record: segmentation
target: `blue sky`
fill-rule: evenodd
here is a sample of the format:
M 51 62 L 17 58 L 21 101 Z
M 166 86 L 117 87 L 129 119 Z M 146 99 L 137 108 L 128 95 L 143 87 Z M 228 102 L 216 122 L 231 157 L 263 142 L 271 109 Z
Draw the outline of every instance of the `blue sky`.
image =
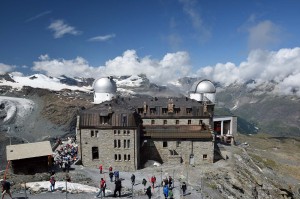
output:
M 219 66 L 228 73 L 222 75 L 232 74 L 234 69 L 238 71 L 237 77 L 233 77 L 232 82 L 241 79 L 240 69 L 244 62 L 252 66 L 248 59 L 256 53 L 272 55 L 272 51 L 278 54 L 283 49 L 288 49 L 290 53 L 298 49 L 300 42 L 300 13 L 300 1 L 292 0 L 245 0 L 241 1 L 233 0 L 123 0 L 88 1 L 28 0 L 21 1 L 11 0 L 0 0 L 0 9 L 0 72 L 9 72 L 18 71 L 26 75 L 36 73 L 45 73 L 49 75 L 58 75 L 65 74 L 83 76 L 114 73 L 121 75 L 138 71 L 138 73 L 144 72 L 155 80 L 167 77 L 162 74 L 157 76 L 153 71 L 165 73 L 170 69 L 170 75 L 180 76 L 196 74 L 218 80 L 217 70 Z M 270 68 L 266 67 L 264 71 L 267 72 Z

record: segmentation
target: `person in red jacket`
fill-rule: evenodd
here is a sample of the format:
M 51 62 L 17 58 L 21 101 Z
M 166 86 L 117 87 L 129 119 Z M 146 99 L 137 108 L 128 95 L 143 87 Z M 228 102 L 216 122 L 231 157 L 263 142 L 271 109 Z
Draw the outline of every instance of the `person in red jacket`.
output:
M 100 164 L 99 169 L 100 170 L 100 174 L 102 174 L 103 168 L 102 164 Z
M 156 178 L 157 177 L 153 176 L 151 178 L 152 187 L 154 188 L 154 184 L 156 183 Z
M 99 197 L 100 193 L 101 195 L 103 191 L 103 197 L 105 197 L 106 182 L 103 178 L 101 178 L 100 185 L 100 189 L 97 195 L 95 196 L 98 197 Z
M 111 165 L 109 167 L 109 172 L 112 172 L 113 169 Z

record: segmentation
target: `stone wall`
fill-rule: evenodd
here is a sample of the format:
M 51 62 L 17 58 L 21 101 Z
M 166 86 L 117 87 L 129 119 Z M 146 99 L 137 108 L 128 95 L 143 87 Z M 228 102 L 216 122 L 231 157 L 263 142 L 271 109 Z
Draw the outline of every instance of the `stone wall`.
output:
M 137 130 L 135 129 L 126 129 L 124 134 L 124 130 L 119 130 L 121 131 L 110 129 L 81 129 L 81 138 L 80 143 L 81 145 L 80 150 L 81 148 L 82 164 L 85 166 L 98 168 L 101 163 L 106 170 L 111 164 L 114 169 L 125 171 L 132 171 L 137 169 L 137 165 L 138 163 L 136 146 L 137 134 Z M 92 151 L 92 147 L 98 147 L 99 154 L 99 158 L 93 159 Z M 130 145 L 128 149 L 127 142 L 130 139 Z M 94 131 L 94 136 L 92 137 L 91 131 Z M 126 145 L 124 148 L 124 140 L 126 140 Z M 129 131 L 129 135 L 127 132 Z M 98 133 L 96 134 L 96 130 Z
M 184 164 L 190 164 L 190 155 L 193 154 L 194 158 L 194 165 L 197 165 L 205 163 L 213 163 L 214 151 L 214 142 L 210 141 L 156 141 L 148 140 L 146 141 L 153 144 L 148 144 L 143 147 L 142 154 L 143 158 L 149 159 L 158 161 L 162 163 L 173 164 L 183 163 Z

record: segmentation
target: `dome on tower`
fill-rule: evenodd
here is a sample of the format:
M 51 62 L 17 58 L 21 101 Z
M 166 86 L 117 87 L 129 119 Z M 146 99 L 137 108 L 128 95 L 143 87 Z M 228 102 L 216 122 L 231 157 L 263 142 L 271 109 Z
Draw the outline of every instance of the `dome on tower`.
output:
M 111 77 L 102 77 L 104 78 L 100 78 L 94 81 L 93 86 L 93 88 L 95 93 L 116 93 L 117 89 L 116 83 L 115 83 Z
M 216 93 L 216 89 L 212 82 L 209 80 L 199 80 L 195 82 L 192 86 L 190 90 L 190 93 Z

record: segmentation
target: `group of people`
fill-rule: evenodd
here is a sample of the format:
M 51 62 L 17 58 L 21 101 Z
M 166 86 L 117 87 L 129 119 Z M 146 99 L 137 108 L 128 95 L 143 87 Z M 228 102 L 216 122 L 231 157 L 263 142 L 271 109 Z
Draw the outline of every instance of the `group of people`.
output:
M 68 172 L 72 163 L 77 159 L 78 147 L 75 143 L 74 139 L 72 138 L 68 138 L 68 140 L 66 144 L 62 144 L 64 143 L 59 139 L 56 141 L 59 142 L 59 146 L 57 147 L 56 152 L 53 156 L 54 160 L 54 163 L 60 167 L 64 172 L 66 171 Z

